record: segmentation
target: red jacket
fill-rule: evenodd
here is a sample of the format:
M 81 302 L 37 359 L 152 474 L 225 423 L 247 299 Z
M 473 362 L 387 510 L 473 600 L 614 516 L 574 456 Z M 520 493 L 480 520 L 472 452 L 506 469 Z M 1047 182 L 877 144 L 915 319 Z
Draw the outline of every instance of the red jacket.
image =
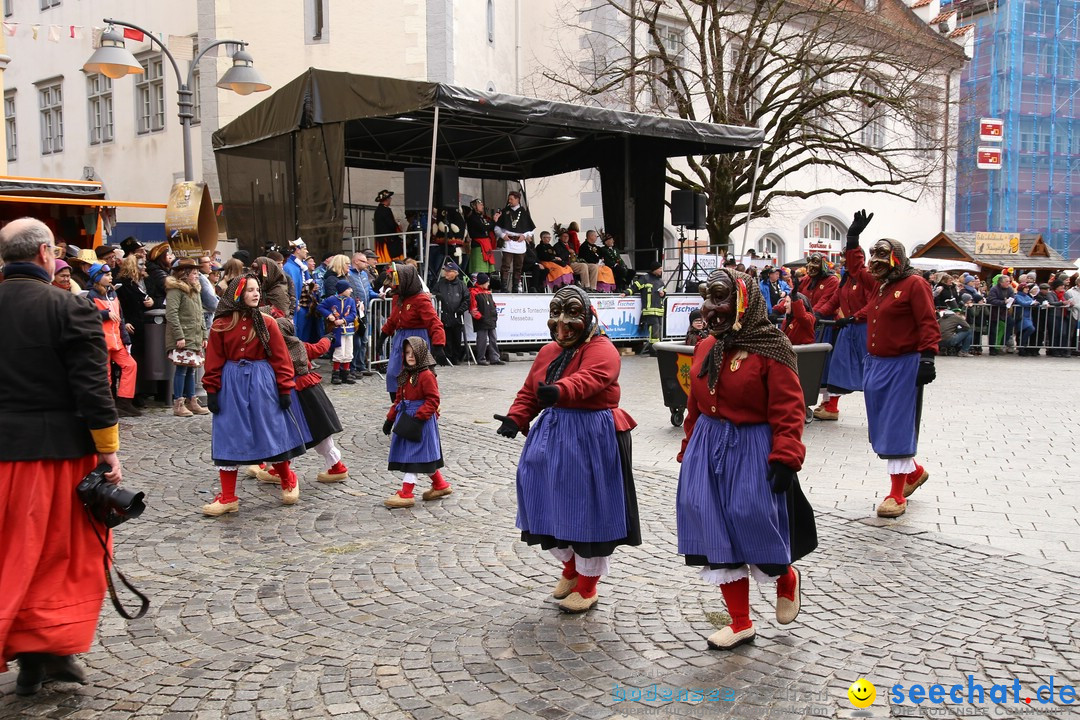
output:
M 813 343 L 815 339 L 815 318 L 806 308 L 804 302 L 789 300 L 794 303 L 790 315 L 784 320 L 783 331 L 793 345 L 804 345 Z
M 580 347 L 569 363 L 562 376 L 555 384 L 560 388 L 560 397 L 555 407 L 591 410 L 609 409 L 613 411 L 616 431 L 630 430 L 637 425 L 630 415 L 618 407 L 621 393 L 618 381 L 621 365 L 618 351 L 606 336 L 595 336 Z M 526 435 L 531 422 L 541 410 L 536 397 L 536 390 L 545 379 L 548 367 L 559 355 L 563 349 L 555 342 L 550 342 L 539 351 L 525 381 L 507 414 Z
M 857 278 L 848 273 L 839 286 L 838 293 L 838 300 L 839 310 L 836 317 L 843 318 L 854 317 L 860 322 L 865 321 L 865 310 L 866 306 L 876 291 L 879 284 L 874 278 L 869 283 L 863 279 Z
M 882 287 L 865 267 L 865 253 L 858 247 L 845 253 L 847 270 L 863 282 L 870 280 L 876 289 L 865 308 L 868 327 L 867 347 L 869 354 L 881 357 L 893 357 L 914 352 L 930 351 L 936 353 L 941 336 L 934 305 L 934 300 L 928 283 L 920 275 L 912 275 Z
M 299 391 L 320 383 L 322 378 L 319 374 L 310 371 L 311 365 L 311 360 L 324 354 L 330 349 L 331 340 L 330 337 L 324 337 L 317 343 L 303 343 L 307 354 L 308 362 L 308 372 L 295 378 L 296 389 Z
M 432 346 L 445 346 L 446 342 L 444 328 L 435 310 L 429 294 L 425 293 L 418 293 L 402 300 L 395 295 L 392 302 L 392 311 L 381 330 L 384 335 L 391 335 L 398 329 L 426 329 L 429 335 Z
M 387 414 L 387 419 L 391 421 L 395 420 L 398 404 L 403 400 L 421 400 L 425 401 L 414 415 L 417 420 L 425 421 L 434 416 L 438 417 L 440 406 L 440 395 L 436 375 L 428 369 L 416 374 L 414 381 L 408 381 L 398 386 L 394 404 L 390 408 Z
M 824 319 L 831 319 L 835 317 L 838 306 L 838 295 L 839 279 L 834 275 L 828 275 L 812 281 L 808 274 L 800 281 L 799 292 L 804 295 L 810 300 L 813 311 Z
M 714 391 L 708 388 L 708 377 L 699 377 L 703 364 L 716 342 L 716 337 L 704 338 L 695 348 L 690 375 L 690 390 L 684 427 L 685 435 L 678 457 L 680 462 L 699 416 L 703 414 L 727 420 L 735 425 L 769 423 L 772 431 L 772 447 L 767 461 L 777 461 L 795 470 L 801 469 L 806 452 L 801 439 L 805 420 L 804 398 L 798 375 L 786 365 L 752 353 L 742 360 L 737 370 L 731 370 L 731 360 L 738 351 L 733 350 L 726 352 Z
M 230 317 L 222 317 L 215 320 L 209 333 L 203 385 L 207 392 L 216 393 L 221 390 L 222 369 L 227 361 L 247 360 L 252 361 L 267 359 L 275 373 L 279 394 L 288 394 L 295 386 L 293 365 L 286 344 L 279 328 L 272 318 L 264 314 L 263 318 L 268 330 L 272 357 L 268 358 L 249 321 L 242 317 L 231 330 L 224 330 L 233 322 Z

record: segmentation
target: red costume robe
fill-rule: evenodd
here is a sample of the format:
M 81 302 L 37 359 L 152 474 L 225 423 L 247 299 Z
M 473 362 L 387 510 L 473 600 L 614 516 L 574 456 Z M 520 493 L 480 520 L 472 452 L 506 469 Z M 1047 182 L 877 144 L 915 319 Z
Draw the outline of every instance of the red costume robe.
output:
M 432 346 L 445 346 L 446 342 L 445 331 L 428 293 L 419 293 L 402 299 L 395 295 L 392 302 L 392 310 L 381 330 L 384 335 L 392 335 L 397 329 L 424 329 L 428 332 Z
M 859 247 L 846 251 L 847 271 L 861 282 L 872 282 L 875 291 L 865 309 L 868 326 L 867 350 L 869 354 L 884 357 L 894 357 L 914 352 L 937 351 L 940 338 L 940 327 L 937 321 L 933 297 L 928 283 L 920 275 L 911 275 L 882 287 L 877 279 L 866 269 L 864 251 Z
M 839 286 L 839 279 L 834 275 L 819 276 L 813 279 L 807 274 L 800 283 L 799 292 L 809 298 L 814 313 L 825 319 L 831 319 L 835 317 L 838 306 L 838 299 L 837 294 Z
M 268 331 L 273 357 L 267 358 L 264 348 L 252 329 L 252 323 L 242 316 L 231 329 L 225 330 L 232 322 L 232 318 L 222 317 L 215 320 L 209 334 L 203 382 L 204 389 L 210 393 L 218 393 L 221 388 L 222 369 L 227 361 L 255 360 L 268 360 L 275 374 L 279 394 L 288 394 L 295 386 L 293 365 L 283 336 L 275 321 L 270 316 L 262 315 Z

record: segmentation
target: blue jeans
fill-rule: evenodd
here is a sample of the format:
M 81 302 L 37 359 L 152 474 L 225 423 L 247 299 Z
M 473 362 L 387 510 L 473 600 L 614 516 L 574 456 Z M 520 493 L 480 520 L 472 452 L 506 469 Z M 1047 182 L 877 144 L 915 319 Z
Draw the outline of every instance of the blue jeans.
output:
M 368 331 L 365 321 L 353 336 L 354 350 L 352 365 L 353 369 L 362 371 L 368 369 L 366 356 L 368 344 Z
M 195 397 L 195 385 L 196 367 L 178 366 L 175 369 L 173 388 L 173 397 L 174 401 L 182 397 L 189 399 Z
M 973 335 L 972 329 L 958 331 L 952 338 L 941 344 L 945 347 L 959 347 L 960 352 L 969 353 L 971 348 Z

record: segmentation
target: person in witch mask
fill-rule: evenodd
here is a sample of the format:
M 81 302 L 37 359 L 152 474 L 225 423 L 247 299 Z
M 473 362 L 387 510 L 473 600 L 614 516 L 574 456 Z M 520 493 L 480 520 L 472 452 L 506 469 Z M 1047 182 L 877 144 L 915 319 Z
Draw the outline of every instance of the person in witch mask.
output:
M 398 378 L 403 366 L 403 347 L 407 337 L 421 337 L 431 348 L 431 353 L 439 365 L 448 365 L 448 360 L 445 352 L 446 338 L 444 327 L 435 309 L 430 295 L 424 290 L 416 267 L 408 264 L 394 264 L 390 272 L 391 292 L 393 297 L 391 313 L 380 330 L 383 334 L 392 337 L 386 376 L 386 389 L 392 400 L 397 400 Z
M 929 478 L 928 472 L 915 461 L 923 386 L 936 378 L 934 361 L 941 337 L 930 287 L 910 264 L 904 246 L 897 240 L 881 239 L 872 246 L 868 270 L 864 252 L 859 245 L 859 236 L 874 216 L 859 210 L 848 232 L 846 250 L 847 272 L 860 282 L 873 283 L 876 289 L 865 309 L 868 331 L 866 356 L 863 368 L 863 391 L 867 410 L 870 441 L 875 452 L 886 461 L 890 478 L 890 492 L 877 509 L 878 517 L 893 518 L 904 514 L 909 496 Z
M 639 545 L 641 541 L 632 469 L 630 432 L 637 424 L 619 405 L 620 354 L 609 339 L 598 332 L 598 320 L 587 293 L 578 286 L 559 288 L 550 302 L 549 328 L 553 341 L 541 348 L 508 414 L 493 416 L 502 423 L 497 433 L 511 439 L 521 432 L 527 437 L 518 466 L 516 482 L 518 509 L 516 524 L 524 542 L 548 550 L 564 567 L 552 594 L 564 612 L 581 614 L 598 602 L 597 582 L 610 571 L 610 556 L 618 545 Z
M 805 456 L 802 434 L 805 413 L 795 354 L 789 341 L 769 319 L 761 290 L 750 276 L 725 268 L 714 271 L 700 288 L 704 299 L 702 310 L 710 336 L 698 343 L 692 360 L 684 438 L 678 460 L 682 463 L 676 498 L 678 550 L 689 566 L 700 567 L 702 579 L 719 586 L 733 622 L 707 638 L 710 648 L 729 650 L 753 640 L 757 632 L 749 616 L 749 573 L 761 584 L 776 584 L 776 616 L 779 624 L 793 623 L 800 609 L 801 577 L 791 564 L 816 548 L 816 532 L 812 510 L 800 491 L 797 476 Z

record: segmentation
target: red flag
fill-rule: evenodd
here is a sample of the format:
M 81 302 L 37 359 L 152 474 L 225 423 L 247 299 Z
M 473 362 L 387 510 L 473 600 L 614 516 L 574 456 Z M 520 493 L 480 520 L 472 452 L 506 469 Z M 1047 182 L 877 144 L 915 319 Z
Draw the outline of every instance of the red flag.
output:
M 134 29 L 128 28 L 123 28 L 123 37 L 127 39 L 131 39 L 137 42 L 140 42 L 144 40 L 144 33 L 140 31 Z

